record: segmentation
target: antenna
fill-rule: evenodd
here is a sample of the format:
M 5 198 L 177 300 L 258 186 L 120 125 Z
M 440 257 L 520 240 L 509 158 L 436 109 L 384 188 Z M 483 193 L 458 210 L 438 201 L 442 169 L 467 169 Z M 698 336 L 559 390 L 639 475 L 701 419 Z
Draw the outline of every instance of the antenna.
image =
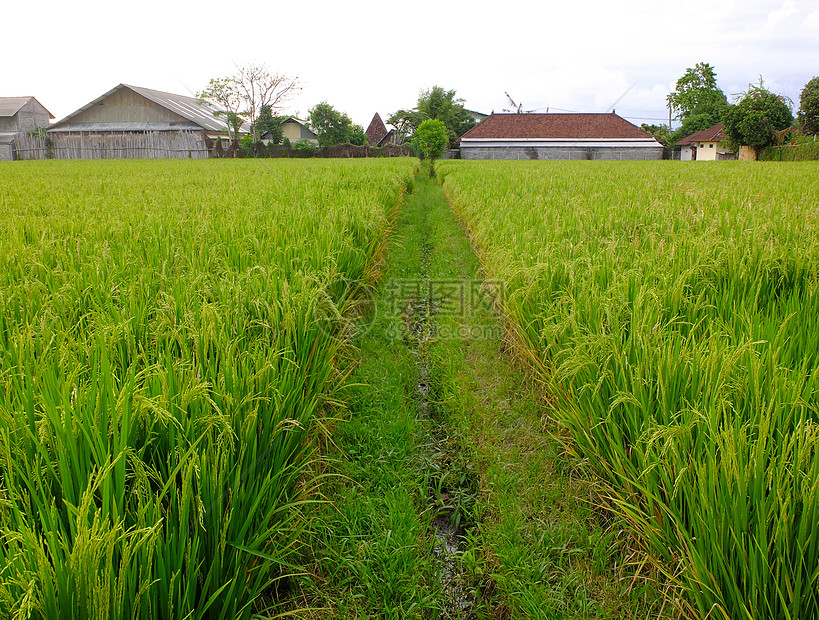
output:
M 511 112 L 520 114 L 524 111 L 522 110 L 523 104 L 521 103 L 516 103 L 508 93 L 509 92 L 505 92 L 508 101 L 511 105 L 513 109 L 511 110 L 504 109 L 504 112 Z
M 530 110 L 523 110 L 523 102 L 516 103 L 512 97 L 506 91 L 505 94 L 509 103 L 512 107 L 512 109 L 505 109 L 501 110 L 506 113 L 515 113 L 519 114 L 528 113 L 532 113 L 537 111 L 536 109 Z

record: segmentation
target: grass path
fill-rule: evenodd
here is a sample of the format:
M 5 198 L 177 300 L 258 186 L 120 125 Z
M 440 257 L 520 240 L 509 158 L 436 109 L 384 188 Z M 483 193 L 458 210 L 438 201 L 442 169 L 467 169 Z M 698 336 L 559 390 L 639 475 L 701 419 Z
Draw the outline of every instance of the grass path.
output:
M 543 399 L 506 351 L 488 291 L 502 292 L 502 287 L 480 282 L 479 262 L 436 182 L 420 174 L 415 192 L 407 196 L 395 229 L 367 333 L 357 341 L 359 363 L 348 394 L 349 410 L 335 430 L 331 470 L 338 475 L 324 486 L 329 503 L 318 509 L 308 576 L 297 582 L 299 614 L 320 618 L 645 618 L 650 594 L 634 589 L 626 598 L 614 566 L 623 554 L 620 543 L 601 525 L 590 505 L 590 486 L 574 468 L 563 461 Z

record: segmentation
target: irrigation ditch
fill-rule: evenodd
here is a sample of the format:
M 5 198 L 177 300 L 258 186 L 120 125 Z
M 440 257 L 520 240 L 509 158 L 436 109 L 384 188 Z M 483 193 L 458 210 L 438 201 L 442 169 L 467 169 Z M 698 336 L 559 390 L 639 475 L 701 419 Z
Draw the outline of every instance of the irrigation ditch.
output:
M 429 525 L 434 537 L 434 553 L 437 564 L 437 582 L 442 594 L 440 619 L 459 618 L 467 620 L 477 617 L 474 612 L 476 597 L 470 575 L 464 571 L 461 559 L 467 545 L 467 530 L 472 527 L 473 506 L 478 494 L 479 482 L 475 469 L 470 462 L 464 462 L 462 439 L 447 422 L 441 406 L 441 391 L 431 351 L 440 331 L 436 316 L 444 301 L 435 294 L 440 287 L 433 286 L 429 271 L 429 261 L 435 245 L 425 240 L 420 247 L 420 285 L 416 290 L 425 293 L 407 300 L 402 312 L 403 342 L 411 352 L 415 361 L 418 379 L 413 395 L 413 401 L 426 432 L 423 443 L 424 485 L 427 490 L 427 508 L 432 515 Z

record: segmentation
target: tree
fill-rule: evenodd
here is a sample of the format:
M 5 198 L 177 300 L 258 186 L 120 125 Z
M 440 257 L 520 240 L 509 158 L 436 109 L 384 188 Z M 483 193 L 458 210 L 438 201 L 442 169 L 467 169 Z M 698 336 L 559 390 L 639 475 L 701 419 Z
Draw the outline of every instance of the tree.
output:
M 273 116 L 270 106 L 266 105 L 261 108 L 259 115 L 254 124 L 254 128 L 256 133 L 259 137 L 269 133 L 269 139 L 271 143 L 278 144 L 282 141 L 283 133 L 282 126 L 283 118 Z
M 421 123 L 415 133 L 415 137 L 424 156 L 430 160 L 430 175 L 433 176 L 433 169 L 434 159 L 439 158 L 443 153 L 447 145 L 447 129 L 443 121 L 436 119 L 428 119 Z
M 394 113 L 387 119 L 387 123 L 393 125 L 401 136 L 403 138 L 413 135 L 420 124 L 429 118 L 427 115 L 417 110 L 408 110 L 400 109 Z
M 721 110 L 728 104 L 726 96 L 716 84 L 716 74 L 712 66 L 707 63 L 700 62 L 693 68 L 687 68 L 685 74 L 676 82 L 676 90 L 668 95 L 668 101 L 672 108 L 677 114 L 676 119 L 683 121 L 693 115 L 707 113 L 714 115 L 714 123 L 718 122 Z
M 229 127 L 233 122 L 234 128 L 237 118 L 244 118 L 251 123 L 254 143 L 259 136 L 256 126 L 256 121 L 262 109 L 267 106 L 272 111 L 280 110 L 285 102 L 299 91 L 298 78 L 272 73 L 266 65 L 251 64 L 246 66 L 237 66 L 234 74 L 226 77 L 211 79 L 207 89 L 197 94 L 201 99 L 211 102 L 218 108 L 220 114 L 227 116 Z M 237 130 L 233 136 L 234 140 L 238 134 Z
M 806 84 L 801 92 L 800 99 L 799 121 L 803 131 L 807 134 L 819 134 L 819 77 L 814 77 Z
M 445 125 L 449 139 L 453 142 L 476 124 L 475 119 L 463 107 L 464 99 L 457 98 L 455 90 L 446 90 L 439 86 L 434 86 L 430 89 L 420 93 L 416 110 L 427 118 L 441 120 Z
M 793 121 L 788 99 L 766 90 L 761 79 L 758 85 L 750 84 L 747 92 L 742 94 L 737 104 L 726 108 L 723 117 L 723 131 L 734 148 L 743 145 L 749 146 L 758 151 L 771 145 L 774 140 L 774 133 L 790 127 Z
M 239 131 L 244 121 L 242 109 L 243 102 L 232 78 L 213 78 L 206 89 L 196 94 L 198 98 L 211 103 L 217 108 L 216 115 L 225 117 L 229 138 L 234 142 L 238 142 Z
M 647 132 L 660 142 L 664 146 L 670 146 L 673 144 L 670 140 L 672 133 L 668 126 L 664 124 L 656 125 L 643 123 L 641 125 L 641 129 Z
M 700 62 L 692 68 L 688 68 L 683 76 L 677 81 L 675 91 L 669 94 L 667 98 L 672 110 L 676 112 L 676 119 L 681 121 L 681 126 L 668 137 L 671 144 L 698 131 L 709 128 L 721 120 L 722 112 L 728 105 L 727 98 L 716 82 L 716 74 L 712 66 L 708 63 Z
M 332 106 L 326 102 L 322 102 L 310 109 L 310 125 L 316 133 L 320 146 L 327 146 L 346 143 L 362 145 L 366 140 L 366 135 L 361 125 L 353 125 L 352 121 L 346 113 L 339 112 Z
M 356 124 L 352 126 L 348 139 L 349 142 L 354 145 L 360 146 L 364 145 L 367 141 L 367 137 L 365 131 L 361 125 Z
M 448 139 L 453 142 L 476 124 L 475 120 L 463 107 L 464 100 L 456 97 L 456 90 L 447 90 L 439 86 L 433 86 L 430 90 L 421 91 L 415 108 L 411 110 L 402 109 L 395 112 L 386 121 L 395 126 L 402 137 L 411 136 L 424 121 L 430 119 L 436 119 L 442 121 L 446 127 Z

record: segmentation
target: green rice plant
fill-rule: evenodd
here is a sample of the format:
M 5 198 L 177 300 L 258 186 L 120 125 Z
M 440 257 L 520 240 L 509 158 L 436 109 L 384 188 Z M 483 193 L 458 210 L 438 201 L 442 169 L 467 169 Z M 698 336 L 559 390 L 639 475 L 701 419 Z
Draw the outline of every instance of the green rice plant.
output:
M 533 369 L 548 386 L 554 414 L 572 433 L 570 449 L 589 460 L 607 486 L 613 507 L 636 535 L 640 550 L 667 578 L 675 603 L 685 615 L 726 618 L 803 618 L 819 616 L 819 465 L 817 427 L 819 420 L 819 187 L 816 164 L 748 165 L 741 162 L 691 166 L 643 162 L 440 162 L 437 169 L 454 207 L 469 229 L 487 272 L 507 282 L 508 294 L 502 306 L 511 330 L 533 363 Z
M 414 160 L 373 161 L 191 162 L 30 162 L 0 168 L 0 616 L 21 618 L 246 618 L 275 611 L 278 593 L 300 569 L 293 565 L 318 482 L 309 475 L 327 405 L 336 402 L 343 377 L 338 365 L 344 341 L 315 320 L 318 305 L 332 303 L 343 318 L 356 299 L 333 283 L 370 278 L 394 210 L 419 166 Z

